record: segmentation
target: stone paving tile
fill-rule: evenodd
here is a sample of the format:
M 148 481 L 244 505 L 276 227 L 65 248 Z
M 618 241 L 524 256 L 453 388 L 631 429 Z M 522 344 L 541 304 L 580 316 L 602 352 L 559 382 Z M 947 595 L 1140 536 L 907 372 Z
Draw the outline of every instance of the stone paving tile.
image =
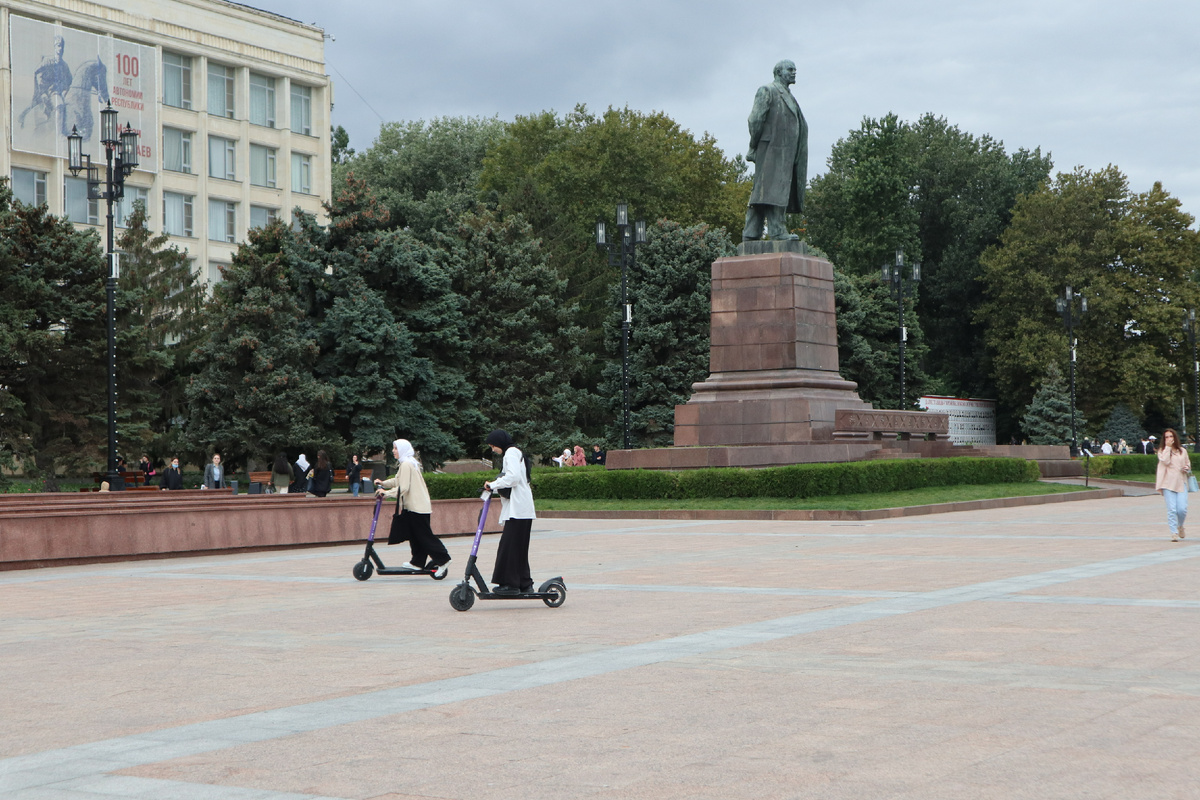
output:
M 1177 798 L 1200 783 L 1200 644 L 1194 635 L 1200 606 L 1187 605 L 1200 573 L 1200 550 L 1163 541 L 1161 498 L 1140 497 L 862 523 L 612 521 L 544 520 L 534 529 L 534 578 L 563 574 L 570 589 L 565 607 L 479 601 L 466 615 L 451 611 L 445 597 L 464 567 L 469 540 L 450 539 L 453 567 L 448 581 L 349 578 L 362 546 L 74 567 L 0 576 L 0 787 L 16 799 L 101 796 L 103 788 L 210 798 L 506 798 L 543 795 L 588 798 Z M 389 691 L 440 685 L 415 706 Z M 481 562 L 489 570 L 496 538 L 488 537 Z M 1176 602 L 1179 606 L 1119 605 L 1121 600 Z

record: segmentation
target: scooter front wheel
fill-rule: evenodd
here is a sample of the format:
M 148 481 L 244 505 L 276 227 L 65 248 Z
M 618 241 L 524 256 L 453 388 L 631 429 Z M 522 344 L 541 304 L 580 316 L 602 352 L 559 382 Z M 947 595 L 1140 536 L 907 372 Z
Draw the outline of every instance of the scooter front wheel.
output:
M 565 602 L 566 596 L 566 589 L 565 585 L 557 581 L 550 582 L 541 589 L 542 592 L 551 595 L 543 598 L 543 602 L 549 607 L 554 608 L 560 607 Z
M 373 573 L 374 569 L 372 564 L 366 559 L 356 563 L 353 569 L 353 576 L 360 581 L 365 581 L 369 579 Z
M 450 593 L 450 603 L 453 608 L 458 611 L 467 611 L 472 607 L 476 596 L 468 584 L 463 583 L 456 586 Z

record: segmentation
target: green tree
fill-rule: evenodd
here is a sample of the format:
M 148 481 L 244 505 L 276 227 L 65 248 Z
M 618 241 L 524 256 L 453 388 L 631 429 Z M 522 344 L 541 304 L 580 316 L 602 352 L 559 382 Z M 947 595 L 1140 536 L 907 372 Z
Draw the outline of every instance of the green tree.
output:
M 902 408 L 899 393 L 899 350 L 898 309 L 887 285 L 874 275 L 848 275 L 835 268 L 834 273 L 840 375 L 857 383 L 859 396 L 877 408 Z M 912 408 L 917 398 L 928 391 L 929 378 L 920 365 L 927 350 L 926 339 L 911 298 L 905 300 L 904 319 L 908 335 L 905 345 L 905 408 Z
M 327 423 L 333 411 L 334 392 L 331 386 L 313 376 L 319 351 L 291 282 L 288 252 L 291 233 L 282 223 L 250 231 L 250 241 L 239 248 L 203 314 L 207 337 L 191 355 L 198 369 L 185 391 L 189 410 L 186 435 L 191 457 L 200 458 L 215 449 L 223 453 L 232 468 L 288 448 L 331 444 Z
M 1061 370 L 1053 360 L 1047 365 L 1044 377 L 1026 410 L 1021 423 L 1031 445 L 1057 445 L 1070 444 L 1072 440 L 1071 412 L 1069 391 Z M 1077 431 L 1083 428 L 1085 421 L 1077 407 L 1075 419 Z
M 349 175 L 329 206 L 330 225 L 323 229 L 309 219 L 304 222 L 294 279 L 314 333 L 323 343 L 319 374 L 336 383 L 370 376 L 363 385 L 374 385 L 381 395 L 373 398 L 356 389 L 337 410 L 339 431 L 362 448 L 387 444 L 369 439 L 391 428 L 412 441 L 427 464 L 437 465 L 463 454 L 459 433 L 482 426 L 466 370 L 470 344 L 463 297 L 454 290 L 456 266 L 436 247 L 417 237 L 411 230 L 395 230 L 392 214 L 364 181 Z M 367 358 L 382 359 L 378 372 L 372 371 Z M 331 313 L 334 302 L 341 302 L 336 314 Z M 364 296 L 363 286 L 378 297 Z M 361 325 L 354 315 L 362 313 Z
M 814 179 L 808 197 L 807 235 L 810 241 L 828 253 L 841 271 L 866 276 L 893 259 L 896 247 L 904 247 L 907 260 L 922 262 L 923 276 L 917 309 L 929 348 L 922 362 L 938 392 L 990 396 L 994 393 L 982 342 L 982 326 L 975 315 L 984 300 L 980 278 L 979 254 L 996 242 L 1011 216 L 1017 196 L 1036 190 L 1049 173 L 1050 161 L 1037 150 L 1006 154 L 1003 144 L 986 135 L 976 137 L 929 113 L 914 123 L 902 122 L 894 115 L 868 120 L 834 146 L 827 173 Z
M 331 141 L 331 160 L 334 165 L 339 165 L 346 164 L 349 160 L 355 156 L 356 152 L 353 148 L 349 147 L 349 135 L 343 126 L 339 125 L 332 128 Z
M 660 447 L 673 445 L 674 407 L 687 402 L 692 393 L 692 384 L 707 378 L 709 365 L 711 296 L 711 265 L 716 259 L 733 255 L 736 251 L 726 231 L 702 224 L 685 227 L 673 221 L 661 220 L 647 229 L 647 243 L 637 249 L 637 259 L 628 272 L 627 296 L 633 310 L 629 347 L 630 369 L 631 444 L 635 447 Z M 615 310 L 604 323 L 605 343 L 610 360 L 605 367 L 600 393 L 608 402 L 613 420 L 606 433 L 609 444 L 616 446 L 623 442 L 620 284 L 611 289 L 611 307 Z
M 442 237 L 441 244 L 451 262 L 457 292 L 463 296 L 469 328 L 469 354 L 464 365 L 468 380 L 473 386 L 481 424 L 464 428 L 460 434 L 469 452 L 480 446 L 489 429 L 503 426 L 533 454 L 557 454 L 564 441 L 577 440 L 582 436 L 575 424 L 578 392 L 570 385 L 580 372 L 582 360 L 577 306 L 566 297 L 566 283 L 547 265 L 544 252 L 524 218 L 489 211 L 462 217 L 454 235 Z
M 204 286 L 198 281 L 186 253 L 169 244 L 166 234 L 155 236 L 148 227 L 144 203 L 138 202 L 116 244 L 122 253 L 117 302 L 118 413 L 121 433 L 130 462 L 143 450 L 160 459 L 179 443 L 170 422 L 184 414 L 183 392 L 190 374 L 186 359 L 197 342 L 201 310 L 206 299 Z
M 1118 403 L 1112 410 L 1104 426 L 1097 435 L 1097 439 L 1101 441 L 1108 439 L 1115 445 L 1119 440 L 1123 439 L 1128 443 L 1136 443 L 1147 433 L 1133 413 L 1125 403 Z
M 594 250 L 594 220 L 611 218 L 616 201 L 627 201 L 633 215 L 649 220 L 667 218 L 688 226 L 702 223 L 740 232 L 751 185 L 742 158 L 727 159 L 709 133 L 697 138 L 664 113 L 610 108 L 598 117 L 581 105 L 562 118 L 549 111 L 526 117 L 517 117 L 487 154 L 480 180 L 481 191 L 508 211 L 523 214 L 546 244 L 549 263 L 570 282 L 569 292 L 580 299 L 587 326 L 597 328 L 607 312 L 608 289 L 617 275 Z
M 106 380 L 105 259 L 95 232 L 77 232 L 70 222 L 49 213 L 45 206 L 29 207 L 14 200 L 6 180 L 0 179 L 0 460 L 12 465 L 19 459 L 27 474 L 43 476 L 51 489 L 59 465 L 76 472 L 104 468 L 106 431 Z
M 479 194 L 478 181 L 485 153 L 504 131 L 504 123 L 495 118 L 444 117 L 426 121 L 393 122 L 382 125 L 378 136 L 368 149 L 349 158 L 334 169 L 334 195 L 347 187 L 350 176 L 364 182 L 388 211 L 391 227 L 408 229 L 425 239 L 434 230 L 453 230 L 460 216 L 476 208 Z
M 1197 287 L 1188 278 L 1200 262 L 1200 236 L 1191 227 L 1193 220 L 1157 183 L 1148 193 L 1131 194 L 1125 176 L 1112 166 L 1096 172 L 1081 169 L 1059 174 L 1052 185 L 1018 199 L 1009 228 L 1002 234 L 1000 244 L 984 253 L 982 278 L 988 300 L 977 312 L 992 359 L 1000 406 L 1010 412 L 1026 406 L 1046 364 L 1069 353 L 1065 329 L 1055 310 L 1055 299 L 1068 284 L 1088 298 L 1089 312 L 1077 317 L 1074 328 L 1078 343 L 1077 401 L 1087 416 L 1102 416 L 1121 401 L 1137 414 L 1173 418 L 1174 395 L 1183 376 L 1177 359 L 1182 309 L 1196 305 Z

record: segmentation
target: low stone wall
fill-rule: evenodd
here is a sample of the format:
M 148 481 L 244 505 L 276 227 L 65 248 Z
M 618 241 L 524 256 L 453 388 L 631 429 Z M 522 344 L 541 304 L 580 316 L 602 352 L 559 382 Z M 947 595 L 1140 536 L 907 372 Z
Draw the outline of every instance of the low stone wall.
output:
M 369 534 L 374 501 L 371 496 L 313 498 L 289 495 L 235 495 L 212 491 L 186 490 L 167 492 L 142 492 L 0 495 L 0 570 L 229 551 L 364 542 Z M 437 536 L 474 535 L 482 505 L 478 499 L 433 501 L 432 527 Z M 375 538 L 386 541 L 393 506 L 384 502 Z M 499 501 L 492 504 L 485 531 L 498 532 Z

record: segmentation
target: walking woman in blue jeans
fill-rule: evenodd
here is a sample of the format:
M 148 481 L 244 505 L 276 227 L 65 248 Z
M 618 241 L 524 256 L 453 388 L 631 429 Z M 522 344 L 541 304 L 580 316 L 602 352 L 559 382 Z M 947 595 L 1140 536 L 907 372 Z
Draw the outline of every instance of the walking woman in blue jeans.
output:
M 1177 542 L 1186 537 L 1184 523 L 1187 515 L 1188 493 L 1188 479 L 1191 471 L 1189 454 L 1181 446 L 1177 433 L 1172 429 L 1166 429 L 1163 434 L 1163 444 L 1157 454 L 1158 462 L 1156 477 L 1156 488 L 1164 497 L 1167 508 L 1168 523 L 1172 536 L 1172 541 Z

